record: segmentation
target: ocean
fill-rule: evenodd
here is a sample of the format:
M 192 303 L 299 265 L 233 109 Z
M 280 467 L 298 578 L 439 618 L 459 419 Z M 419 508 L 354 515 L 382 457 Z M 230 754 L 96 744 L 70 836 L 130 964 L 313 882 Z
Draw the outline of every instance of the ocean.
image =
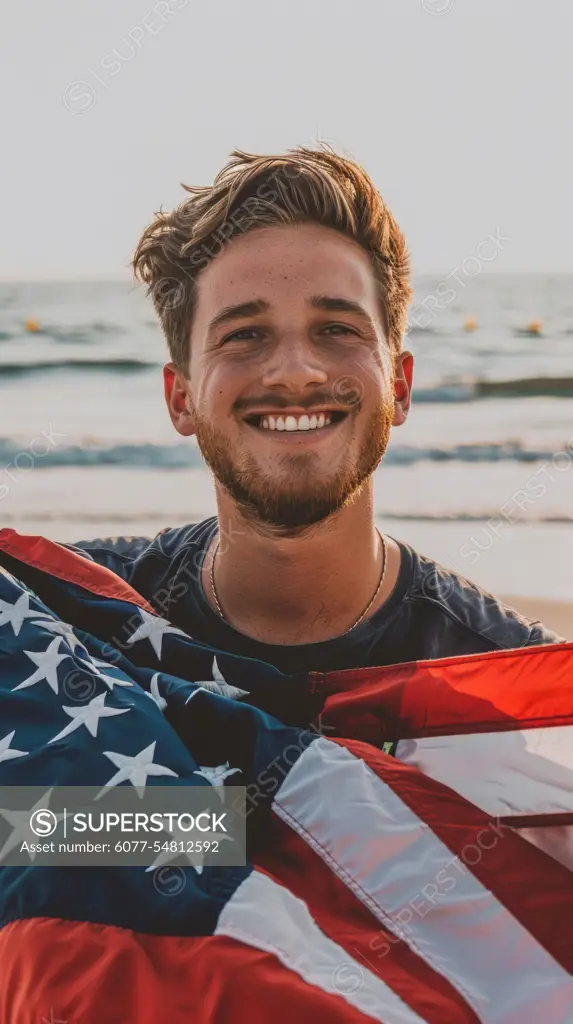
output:
M 407 423 L 393 432 L 389 449 L 375 478 L 376 513 L 385 530 L 491 589 L 571 600 L 573 586 L 573 275 L 505 275 L 485 274 L 459 279 L 447 293 L 439 276 L 418 278 L 406 344 L 415 354 L 414 405 Z M 145 291 L 127 282 L 0 283 L 0 524 L 25 533 L 40 533 L 65 542 L 117 534 L 152 535 L 164 527 L 198 520 L 215 512 L 213 485 L 196 446 L 175 434 L 164 406 L 160 369 L 167 355 L 165 342 Z M 38 330 L 25 329 L 32 318 Z

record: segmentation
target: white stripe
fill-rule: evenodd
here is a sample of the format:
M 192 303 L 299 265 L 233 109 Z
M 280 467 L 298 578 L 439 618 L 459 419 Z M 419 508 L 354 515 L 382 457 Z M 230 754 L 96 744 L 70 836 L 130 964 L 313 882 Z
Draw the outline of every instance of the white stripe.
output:
M 555 726 L 546 728 L 463 735 L 450 735 L 400 741 L 395 754 L 398 760 L 416 767 L 429 776 L 447 785 L 475 805 L 495 816 L 573 812 L 573 726 Z
M 450 982 L 463 996 L 485 1024 L 504 1024 L 542 1020 L 544 1024 L 560 1024 L 573 1017 L 573 980 L 557 963 L 386 784 L 360 760 L 334 742 L 319 738 L 306 749 L 288 774 L 276 796 L 275 811 L 303 837 L 381 921 Z M 483 838 L 483 857 L 488 856 L 485 847 L 503 839 L 495 833 Z
M 333 995 L 341 997 L 358 1010 L 385 1024 L 423 1024 L 423 1020 L 415 1013 L 385 984 L 321 931 L 310 914 L 306 904 L 266 875 L 253 871 L 234 893 L 221 912 L 215 934 L 231 937 L 255 948 L 269 952 L 278 958 L 283 965 L 300 976 L 305 982 Z

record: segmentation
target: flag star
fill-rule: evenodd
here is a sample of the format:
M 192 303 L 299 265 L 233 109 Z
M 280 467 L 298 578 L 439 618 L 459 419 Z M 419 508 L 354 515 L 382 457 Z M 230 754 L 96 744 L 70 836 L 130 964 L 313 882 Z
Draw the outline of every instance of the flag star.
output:
M 62 706 L 62 710 L 72 719 L 65 728 L 48 742 L 52 743 L 70 734 L 84 725 L 93 737 L 97 735 L 100 718 L 121 715 L 128 712 L 131 708 L 121 709 L 104 706 L 107 694 L 103 693 L 95 697 L 86 705 L 79 707 Z
M 164 866 L 172 861 L 184 858 L 195 870 L 198 874 L 202 874 L 204 866 L 204 850 L 189 850 L 189 832 L 176 829 L 172 831 L 164 827 L 164 832 L 174 839 L 178 845 L 182 843 L 184 849 L 169 850 L 161 850 L 151 865 L 146 868 L 146 873 Z M 233 841 L 231 836 L 218 833 L 202 833 L 201 839 L 212 843 L 226 841 Z M 168 847 L 170 840 L 166 840 Z M 163 845 L 160 838 L 160 844 Z
M 234 774 L 243 772 L 238 768 L 230 768 L 227 760 L 226 764 L 213 767 L 202 766 L 192 774 L 198 774 L 204 778 L 214 787 L 223 787 L 226 779 Z M 223 794 L 219 794 L 223 800 Z
M 117 752 L 103 751 L 104 755 L 119 769 L 94 799 L 99 799 L 109 787 L 118 785 L 126 780 L 131 782 L 140 797 L 143 797 L 148 775 L 153 776 L 164 776 L 179 777 L 176 772 L 167 767 L 153 762 L 156 741 L 153 741 L 149 746 L 133 757 Z
M 66 652 L 59 654 L 59 648 L 62 641 L 62 636 L 56 636 L 45 652 L 36 652 L 24 651 L 23 653 L 32 660 L 34 664 L 38 666 L 36 672 L 12 689 L 15 691 L 32 686 L 39 682 L 46 680 L 54 693 L 58 694 L 58 667 L 64 659 L 72 656 Z
M 140 608 L 138 610 L 143 620 L 134 633 L 127 640 L 127 644 L 133 644 L 143 639 L 149 639 L 151 644 L 158 659 L 161 660 L 161 655 L 163 636 L 168 633 L 171 633 L 183 636 L 187 635 L 182 630 L 172 626 L 168 621 L 156 615 L 153 615 Z
M 99 659 L 91 659 L 86 663 L 90 672 L 100 679 L 106 684 L 111 692 L 114 686 L 132 687 L 134 685 L 131 681 L 119 679 L 106 673 L 102 672 L 100 667 L 110 668 L 108 663 Z
M 14 604 L 0 600 L 0 627 L 9 624 L 11 625 L 15 636 L 19 635 L 22 626 L 25 619 L 34 617 L 51 619 L 52 615 L 30 608 L 29 604 L 31 595 L 27 592 L 23 592 L 19 597 Z
M 216 657 L 214 656 L 212 670 L 213 680 L 209 681 L 201 681 L 194 684 L 199 688 L 209 692 L 235 700 L 247 695 L 251 692 L 246 691 L 227 683 L 218 665 Z M 194 690 L 187 699 L 187 704 L 199 690 Z
M 8 809 L 0 808 L 0 814 L 12 828 L 12 832 L 0 850 L 0 861 L 17 846 L 21 846 L 23 842 L 34 844 L 38 841 L 31 827 L 31 820 L 34 813 L 41 809 L 48 809 L 53 789 L 49 789 L 32 808 L 16 809 Z M 34 850 L 27 850 L 30 861 L 36 859 Z M 58 821 L 63 818 L 63 814 L 56 814 L 55 816 Z
M 163 711 L 167 705 L 166 699 L 162 697 L 159 691 L 158 684 L 160 673 L 156 672 L 152 677 L 150 685 L 150 692 L 145 691 L 146 695 L 155 702 L 159 709 Z
M 89 654 L 82 643 L 75 635 L 71 626 L 67 623 L 60 620 L 51 619 L 47 621 L 34 621 L 32 625 L 43 627 L 51 632 L 62 636 L 73 652 L 79 647 L 85 652 L 85 656 L 89 658 Z
M 189 833 L 180 831 L 176 828 L 171 830 L 166 825 L 159 839 L 160 846 L 167 844 L 168 848 L 165 850 L 161 850 L 153 862 L 146 869 L 146 873 L 157 869 L 176 859 L 184 858 L 195 870 L 200 875 L 203 871 L 203 854 L 202 850 L 197 850 L 189 849 Z M 183 842 L 183 849 L 178 849 L 174 850 L 169 849 L 171 839 L 175 840 L 177 844 Z M 166 834 L 170 838 L 163 841 L 161 837 Z
M 15 730 L 12 731 L 0 741 L 0 762 L 24 756 L 29 752 L 21 751 L 11 747 L 11 743 L 15 735 Z
M 203 870 L 203 852 L 190 852 L 162 850 L 152 864 L 145 869 L 147 873 L 158 869 L 169 863 L 170 861 L 184 857 L 195 870 L 198 874 L 202 874 Z

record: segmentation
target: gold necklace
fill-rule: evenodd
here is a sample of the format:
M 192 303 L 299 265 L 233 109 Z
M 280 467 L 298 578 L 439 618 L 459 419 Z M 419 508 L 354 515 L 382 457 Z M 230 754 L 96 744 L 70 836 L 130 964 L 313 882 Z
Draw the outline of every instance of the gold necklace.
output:
M 387 559 L 387 555 L 386 544 L 383 535 L 377 530 L 377 534 L 380 539 L 382 551 L 382 563 L 381 572 L 378 584 L 374 593 L 370 601 L 365 609 L 354 623 L 339 636 L 345 635 L 356 628 L 364 619 L 373 605 L 382 587 L 386 575 Z M 223 613 L 219 602 L 214 579 L 214 568 L 216 556 L 218 552 L 220 544 L 220 540 L 218 537 L 216 547 L 212 557 L 210 571 L 210 584 L 215 605 L 218 613 L 223 621 L 227 621 Z

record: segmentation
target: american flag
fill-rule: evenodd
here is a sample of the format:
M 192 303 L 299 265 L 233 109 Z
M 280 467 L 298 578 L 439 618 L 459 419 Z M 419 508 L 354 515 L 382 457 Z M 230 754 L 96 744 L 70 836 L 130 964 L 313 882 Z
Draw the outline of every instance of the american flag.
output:
M 573 744 L 573 643 L 334 673 L 287 676 L 268 665 L 209 648 L 159 616 L 140 595 L 109 571 L 48 540 L 0 532 L 0 785 L 64 786 L 243 785 L 247 788 L 249 859 L 244 867 L 160 864 L 155 867 L 57 868 L 0 866 L 0 1021 L 4 1024 L 190 1024 L 268 1024 L 356 1024 L 372 1020 L 390 1024 L 571 1024 L 573 1020 Z

